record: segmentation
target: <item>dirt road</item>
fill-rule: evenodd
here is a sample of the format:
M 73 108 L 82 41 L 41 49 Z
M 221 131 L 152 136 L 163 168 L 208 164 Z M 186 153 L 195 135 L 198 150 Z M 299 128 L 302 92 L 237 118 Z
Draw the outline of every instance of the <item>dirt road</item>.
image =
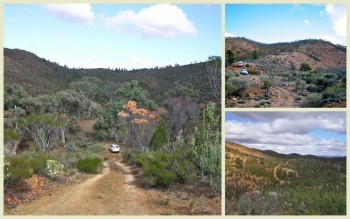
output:
M 280 185 L 282 185 L 286 182 L 283 180 L 278 179 L 277 175 L 277 171 L 278 169 L 281 165 L 281 163 L 279 163 L 274 169 L 273 173 L 274 177 L 278 182 L 279 180 Z
M 220 214 L 221 207 L 221 199 L 219 195 L 212 196 L 207 187 L 203 187 L 199 185 L 174 185 L 174 187 L 164 189 L 151 189 L 142 187 L 139 178 L 135 177 L 138 172 L 138 169 L 123 162 L 121 154 L 113 154 L 108 152 L 107 148 L 110 142 L 100 142 L 105 146 L 105 150 L 99 154 L 104 160 L 103 168 L 100 174 L 94 175 L 81 183 L 65 184 L 57 184 L 57 187 L 48 191 L 43 195 L 31 201 L 20 204 L 12 209 L 6 209 L 5 215 L 165 215 L 178 214 L 182 215 L 195 214 Z M 91 129 L 93 122 L 89 120 L 81 124 L 87 131 Z
M 104 162 L 104 167 L 101 174 L 94 175 L 83 183 L 71 185 L 65 187 L 59 188 L 55 191 L 47 195 L 28 203 L 16 207 L 11 213 L 17 215 L 116 215 L 139 215 L 152 214 L 147 204 L 147 198 L 143 192 L 134 183 L 135 178 L 131 173 L 131 169 L 125 164 L 121 162 L 121 156 L 117 155 L 115 160 L 109 160 L 108 162 Z M 110 166 L 113 162 L 117 164 L 119 170 L 115 171 L 110 169 Z

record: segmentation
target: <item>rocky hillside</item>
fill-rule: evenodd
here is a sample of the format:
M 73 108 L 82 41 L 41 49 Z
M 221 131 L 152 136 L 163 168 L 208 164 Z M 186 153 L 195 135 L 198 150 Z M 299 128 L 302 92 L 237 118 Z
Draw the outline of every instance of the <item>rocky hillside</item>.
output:
M 327 41 L 311 39 L 292 42 L 268 44 L 259 43 L 245 38 L 237 37 L 230 37 L 225 39 L 225 46 L 226 50 L 232 50 L 237 60 L 247 61 L 252 59 L 252 52 L 256 50 L 258 54 L 258 59 L 254 60 L 255 63 L 261 66 L 260 70 L 267 70 L 271 71 L 284 70 L 293 70 L 298 69 L 301 63 L 308 63 L 313 70 L 320 71 L 328 70 L 328 74 L 332 70 L 333 72 L 346 69 L 346 47 L 341 45 L 335 45 Z

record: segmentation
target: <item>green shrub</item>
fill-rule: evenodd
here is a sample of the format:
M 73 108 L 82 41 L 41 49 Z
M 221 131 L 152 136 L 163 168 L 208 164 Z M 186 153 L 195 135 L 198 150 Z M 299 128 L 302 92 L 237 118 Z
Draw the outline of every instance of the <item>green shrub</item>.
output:
M 250 75 L 260 75 L 261 73 L 257 70 L 250 68 L 247 69 L 247 70 Z
M 176 177 L 175 173 L 169 171 L 165 169 L 163 169 L 159 163 L 152 162 L 150 163 L 146 163 L 143 168 L 143 181 L 146 185 L 147 186 L 166 187 L 168 186 L 175 181 Z
M 4 168 L 4 175 L 10 180 L 20 180 L 32 177 L 33 173 L 33 169 L 31 167 L 29 162 L 24 156 L 20 155 L 14 155 L 5 158 L 6 166 L 6 168 Z
M 73 151 L 61 153 L 57 155 L 57 160 L 58 160 L 67 167 L 70 168 L 76 168 L 76 164 L 78 161 L 79 160 L 89 157 L 93 157 L 95 156 L 93 152 L 91 150 L 83 149 L 78 149 L 77 151 Z
M 45 175 L 45 169 L 47 166 L 47 160 L 55 160 L 54 156 L 51 155 L 47 153 L 36 152 L 38 153 L 33 153 L 29 159 L 29 161 L 30 165 L 34 172 L 35 173 L 41 175 Z
M 153 160 L 154 160 L 154 154 L 157 154 L 155 153 L 142 153 L 144 154 L 139 154 L 139 155 L 133 158 L 132 162 L 138 166 L 142 168 L 147 163 Z M 156 152 L 159 153 L 161 152 Z
M 97 173 L 98 168 L 100 167 L 102 163 L 102 159 L 97 157 L 89 157 L 84 159 L 78 160 L 77 164 L 76 164 L 78 169 L 81 171 L 92 174 Z
M 179 161 L 181 160 L 175 160 L 175 162 L 173 164 L 172 168 L 175 173 L 177 177 L 177 179 L 176 180 L 181 183 L 188 183 L 194 180 L 196 176 L 196 168 L 194 163 L 190 160 L 186 159 L 186 160 Z
M 140 154 L 139 153 L 137 150 L 126 150 L 122 152 L 122 158 L 126 161 L 132 161 L 134 158 L 135 157 Z
M 312 94 L 306 98 L 300 105 L 300 107 L 306 108 L 309 107 L 321 107 L 322 105 L 322 96 L 318 94 Z
M 334 98 L 338 98 L 343 95 L 345 96 L 345 89 L 333 86 L 334 87 L 327 87 L 322 93 L 323 99 Z
M 195 179 L 197 170 L 195 165 L 190 159 L 191 155 L 190 151 L 187 147 L 183 146 L 169 153 L 157 152 L 152 152 L 140 154 L 136 156 L 132 159 L 133 163 L 140 167 L 143 171 L 143 175 L 142 178 L 145 185 L 149 186 L 166 187 L 175 182 L 184 183 L 190 182 Z
M 91 146 L 90 145 L 89 150 L 90 150 L 94 152 L 94 153 L 98 153 L 103 151 L 106 149 L 102 146 L 104 145 L 99 144 L 95 144 Z
M 98 120 L 94 123 L 93 128 L 93 130 L 97 131 L 100 130 L 108 130 L 109 126 L 109 125 L 106 120 Z
M 320 91 L 318 87 L 316 85 L 312 84 L 309 85 L 305 88 L 310 92 L 314 92 L 312 93 L 319 92 Z
M 149 147 L 150 149 L 155 151 L 158 150 L 162 149 L 167 142 L 167 134 L 165 125 L 165 121 L 161 121 L 155 131 L 150 142 Z
M 273 103 L 269 100 L 263 100 L 259 101 L 256 105 L 253 106 L 256 108 L 263 107 L 267 107 L 271 105 Z
M 191 152 L 189 148 L 185 146 L 181 146 L 183 147 L 178 147 L 176 150 L 171 153 L 172 157 L 172 159 L 169 164 L 170 170 L 176 174 L 177 178 L 176 180 L 180 183 L 188 183 L 195 179 L 197 170 L 195 164 L 192 162 L 191 157 Z
M 101 141 L 105 140 L 109 138 L 109 135 L 107 131 L 105 130 L 99 130 L 97 131 L 95 136 L 96 140 Z
M 311 71 L 312 70 L 309 64 L 305 63 L 301 63 L 299 71 Z
M 154 186 L 165 187 L 169 186 L 172 182 L 176 180 L 176 174 L 168 170 L 171 156 L 166 153 L 157 152 L 153 153 L 144 153 L 137 156 L 132 161 L 137 165 L 142 168 L 143 172 L 143 182 L 148 186 Z
M 166 170 L 162 171 L 158 174 L 157 179 L 157 185 L 161 187 L 165 187 L 169 186 L 172 182 L 176 180 L 176 176 L 175 173 L 168 171 L 164 171 Z
M 77 150 L 77 146 L 75 141 L 71 141 L 67 144 L 66 149 L 68 151 L 76 151 Z
M 52 179 L 53 179 L 62 173 L 64 169 L 64 165 L 59 162 L 60 161 L 54 160 L 47 160 L 46 165 L 45 171 L 44 169 L 46 175 Z
M 249 88 L 250 84 L 249 80 L 238 78 L 231 78 L 227 80 L 225 86 L 225 96 L 227 99 L 231 97 L 232 96 L 241 96 L 245 91 L 245 90 Z
M 20 138 L 17 132 L 13 131 L 12 129 L 6 128 L 4 130 L 4 139 L 12 139 L 10 140 L 18 141 Z

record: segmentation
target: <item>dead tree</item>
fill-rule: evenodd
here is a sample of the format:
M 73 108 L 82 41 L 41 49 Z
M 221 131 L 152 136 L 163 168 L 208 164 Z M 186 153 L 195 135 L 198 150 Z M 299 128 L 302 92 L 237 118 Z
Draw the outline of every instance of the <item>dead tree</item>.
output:
M 221 107 L 221 57 L 217 56 L 210 56 L 208 59 L 206 67 L 207 69 L 209 82 L 210 88 L 214 97 L 216 102 L 217 102 L 217 106 Z

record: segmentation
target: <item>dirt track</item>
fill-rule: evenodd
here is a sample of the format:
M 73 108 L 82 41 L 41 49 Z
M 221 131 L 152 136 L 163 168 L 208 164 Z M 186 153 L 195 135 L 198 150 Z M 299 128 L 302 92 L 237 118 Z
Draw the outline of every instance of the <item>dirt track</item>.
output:
M 68 186 L 60 188 L 58 190 L 31 202 L 19 206 L 12 211 L 11 214 L 22 215 L 116 215 L 138 215 L 151 214 L 151 211 L 144 202 L 147 198 L 141 190 L 134 185 L 135 178 L 131 173 L 131 168 L 121 162 L 121 156 L 117 155 L 117 160 L 114 160 L 104 163 L 104 167 L 101 174 L 94 175 L 83 183 Z M 118 171 L 111 171 L 109 166 L 114 161 L 118 167 Z
M 207 187 L 203 187 L 199 185 L 178 185 L 173 188 L 169 188 L 165 190 L 155 189 L 148 189 L 141 186 L 140 179 L 136 177 L 139 170 L 135 166 L 131 166 L 123 162 L 121 154 L 112 154 L 107 150 L 108 146 L 111 142 L 100 142 L 105 146 L 105 150 L 98 155 L 104 157 L 104 163 L 103 168 L 100 174 L 94 175 L 81 183 L 69 184 L 57 184 L 57 187 L 46 192 L 43 196 L 28 202 L 23 203 L 12 209 L 6 209 L 6 215 L 165 215 L 178 214 L 182 215 L 197 214 L 220 214 L 221 208 L 221 196 L 212 196 Z M 86 121 L 84 127 L 89 130 L 93 123 L 92 121 Z

